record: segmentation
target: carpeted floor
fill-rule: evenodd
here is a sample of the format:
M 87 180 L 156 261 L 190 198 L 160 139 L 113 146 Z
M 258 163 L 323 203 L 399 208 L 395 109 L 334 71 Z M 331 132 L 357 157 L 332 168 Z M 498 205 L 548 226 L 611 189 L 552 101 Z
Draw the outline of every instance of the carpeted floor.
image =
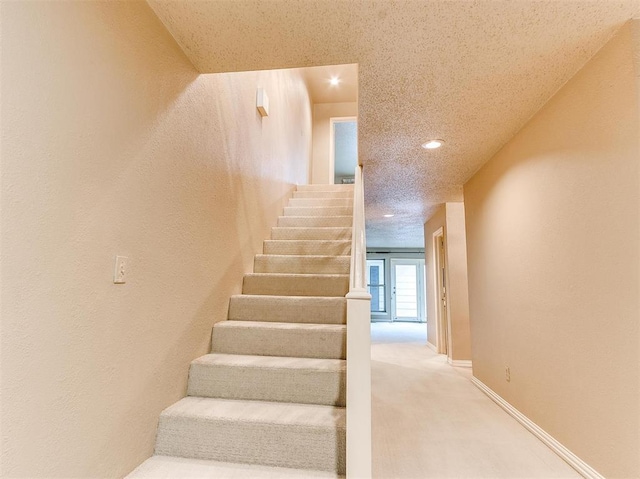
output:
M 372 328 L 372 395 L 373 479 L 435 478 L 480 479 L 578 478 L 582 477 L 486 396 L 470 382 L 471 373 L 470 369 L 450 367 L 443 356 L 436 354 L 426 346 L 426 325 L 406 323 L 373 323 Z

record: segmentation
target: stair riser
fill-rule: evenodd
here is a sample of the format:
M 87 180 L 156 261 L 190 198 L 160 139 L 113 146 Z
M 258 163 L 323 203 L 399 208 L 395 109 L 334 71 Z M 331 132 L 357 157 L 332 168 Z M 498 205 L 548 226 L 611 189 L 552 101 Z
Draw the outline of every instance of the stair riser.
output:
M 328 191 L 335 192 L 333 191 L 344 192 L 349 192 L 353 193 L 354 185 L 332 184 L 315 184 L 311 185 L 298 185 L 296 190 L 300 192 L 313 191 Z
M 214 327 L 212 334 L 212 352 L 216 353 L 311 358 L 340 359 L 346 359 L 346 330 L 324 330 L 278 329 L 244 328 L 220 328 Z
M 334 198 L 353 199 L 354 195 L 353 191 L 295 191 L 293 194 L 293 198 Z
M 346 207 L 353 208 L 353 200 L 348 198 L 291 198 L 288 203 L 288 206 L 293 207 Z
M 301 240 L 264 240 L 263 247 L 264 254 L 279 255 L 313 255 L 336 256 L 346 256 L 350 255 L 351 247 L 351 241 L 346 240 L 340 241 L 323 241 Z
M 293 296 L 322 296 L 343 297 L 347 294 L 349 285 L 349 280 L 348 276 L 310 276 L 306 277 L 270 276 L 245 275 L 243 285 L 243 294 L 262 295 Z
M 293 297 L 235 295 L 231 297 L 228 318 L 232 320 L 307 323 L 334 324 L 346 324 L 346 299 L 342 298 L 304 297 Z
M 214 365 L 192 364 L 190 369 L 188 395 L 193 396 L 233 399 L 256 400 L 337 406 L 345 407 L 346 371 L 322 371 L 267 368 L 233 367 L 221 365 Z
M 351 227 L 353 222 L 353 217 L 349 215 L 345 216 L 333 216 L 327 217 L 317 216 L 305 217 L 283 216 L 279 217 L 277 223 L 278 227 L 296 227 L 300 228 L 305 227 Z
M 240 463 L 257 464 L 295 468 L 335 471 L 342 474 L 345 470 L 346 430 L 342 428 L 317 428 L 301 426 L 285 426 L 276 424 L 200 419 L 190 417 L 160 416 L 155 454 Z
M 352 236 L 352 228 L 282 228 L 274 227 L 271 231 L 271 239 L 276 240 L 351 240 Z
M 290 256 L 256 255 L 254 263 L 254 272 L 259 273 L 280 273 L 303 274 L 349 274 L 350 268 L 350 256 Z
M 353 207 L 284 207 L 284 216 L 352 216 L 353 212 Z

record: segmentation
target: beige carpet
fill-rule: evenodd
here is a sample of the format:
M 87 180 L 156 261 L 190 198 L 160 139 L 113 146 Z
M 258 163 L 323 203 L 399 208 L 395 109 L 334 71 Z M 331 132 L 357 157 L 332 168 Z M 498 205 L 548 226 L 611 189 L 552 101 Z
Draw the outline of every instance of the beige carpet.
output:
M 390 323 L 374 323 L 372 327 L 372 399 L 373 475 L 375 479 L 429 478 L 469 478 L 513 479 L 536 478 L 581 478 L 579 474 L 487 397 L 470 382 L 470 369 L 449 367 L 444 357 L 436 354 L 425 345 L 426 331 L 424 324 Z

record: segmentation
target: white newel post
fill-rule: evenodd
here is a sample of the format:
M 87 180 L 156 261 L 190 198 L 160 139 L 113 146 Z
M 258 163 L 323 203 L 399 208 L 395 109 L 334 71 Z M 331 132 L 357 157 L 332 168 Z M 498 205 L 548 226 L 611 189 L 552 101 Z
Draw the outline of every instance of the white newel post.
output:
M 347 297 L 347 401 L 346 418 L 347 448 L 346 467 L 347 479 L 370 479 L 372 466 L 371 441 L 371 371 L 370 348 L 370 304 L 371 296 L 368 292 L 366 282 L 366 250 L 364 204 L 364 192 L 362 174 L 362 166 L 357 166 L 355 174 L 353 221 L 350 279 L 350 289 Z

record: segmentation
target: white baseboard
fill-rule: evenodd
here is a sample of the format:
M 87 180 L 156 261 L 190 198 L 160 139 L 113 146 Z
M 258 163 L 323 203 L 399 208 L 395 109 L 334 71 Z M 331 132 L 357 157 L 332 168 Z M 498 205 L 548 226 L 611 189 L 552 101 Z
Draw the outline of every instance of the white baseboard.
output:
M 587 479 L 606 479 L 602 475 L 573 453 L 545 431 L 510 404 L 476 377 L 474 377 L 470 380 L 482 391 L 533 434 L 578 472 Z
M 438 354 L 438 352 L 437 347 L 428 341 L 426 343 L 427 346 L 437 354 Z
M 472 360 L 454 360 L 450 358 L 447 358 L 447 362 L 451 365 L 455 367 L 459 367 L 472 368 Z

